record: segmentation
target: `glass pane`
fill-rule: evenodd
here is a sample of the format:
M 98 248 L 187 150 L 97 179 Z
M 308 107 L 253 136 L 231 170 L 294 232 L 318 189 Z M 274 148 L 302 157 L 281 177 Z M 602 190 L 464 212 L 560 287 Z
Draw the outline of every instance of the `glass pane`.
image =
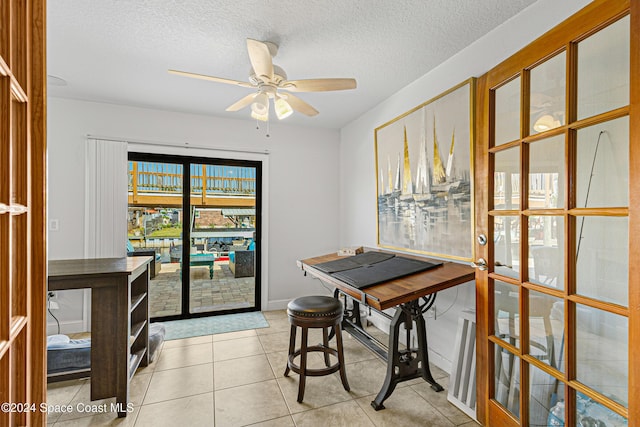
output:
M 564 289 L 564 218 L 560 216 L 530 216 L 528 228 L 529 232 L 528 240 L 529 244 L 529 281 L 535 283 L 559 289 Z
M 528 200 L 530 209 L 543 208 L 562 208 L 564 204 L 565 151 L 564 136 L 560 135 L 550 138 L 534 142 L 529 145 L 529 189 Z
M 630 48 L 630 20 L 627 16 L 586 39 L 578 44 L 578 120 L 615 109 L 629 104 Z
M 629 348 L 628 337 L 628 318 L 578 304 L 576 312 L 576 350 L 577 380 L 626 407 L 628 406 L 628 352 Z
M 520 77 L 518 77 L 495 91 L 495 146 L 497 146 L 520 138 L 520 102 L 521 96 Z
M 251 167 L 193 164 L 191 168 L 191 199 L 192 205 L 190 254 L 190 313 L 195 313 L 248 308 L 255 306 L 255 247 L 254 238 L 256 218 L 255 208 L 256 194 L 256 169 Z M 224 208 L 229 205 L 240 207 L 232 208 Z
M 519 358 L 500 346 L 494 345 L 495 349 L 495 369 L 494 374 L 495 394 L 494 398 L 518 419 L 519 417 L 520 369 Z
M 565 124 L 565 120 L 566 54 L 563 52 L 531 70 L 530 75 L 530 134 L 534 134 L 552 129 L 561 126 Z
M 529 407 L 529 426 L 533 427 L 564 426 L 565 415 L 564 392 L 564 384 L 553 377 L 532 365 L 529 365 L 530 384 Z
M 495 153 L 494 157 L 495 161 L 494 184 L 494 209 L 499 210 L 520 209 L 520 151 L 519 146 Z
M 535 291 L 529 291 L 529 331 L 530 337 L 529 341 L 530 349 L 529 353 L 533 356 L 553 367 L 564 372 L 564 366 L 560 361 L 563 357 L 564 333 L 564 300 Z
M 519 325 L 520 321 L 518 300 L 519 302 L 519 290 L 516 286 L 500 281 L 495 281 L 494 288 L 494 299 L 495 335 L 514 346 L 519 347 Z
M 627 420 L 609 409 L 594 401 L 582 393 L 576 392 L 576 407 L 577 413 L 576 422 L 578 426 L 591 425 L 599 427 L 601 426 L 612 427 L 626 427 L 628 424 Z
M 589 217 L 578 217 L 576 222 L 577 232 L 576 252 L 577 276 L 576 282 L 577 293 L 600 300 L 619 304 L 624 306 L 628 306 L 628 217 Z
M 577 136 L 577 152 L 576 207 L 628 207 L 629 167 L 629 121 L 627 116 L 591 127 L 579 130 Z
M 183 217 L 182 200 L 182 184 L 183 170 L 182 165 L 152 162 L 130 161 L 129 167 L 128 250 L 129 254 L 135 253 L 155 257 L 152 265 L 149 292 L 149 310 L 151 318 L 181 314 L 182 308 L 182 299 L 181 277 Z
M 518 216 L 501 216 L 494 218 L 494 233 L 493 237 L 494 243 L 494 248 L 495 272 L 502 275 L 519 279 L 520 268 L 519 267 L 519 246 L 520 220 Z

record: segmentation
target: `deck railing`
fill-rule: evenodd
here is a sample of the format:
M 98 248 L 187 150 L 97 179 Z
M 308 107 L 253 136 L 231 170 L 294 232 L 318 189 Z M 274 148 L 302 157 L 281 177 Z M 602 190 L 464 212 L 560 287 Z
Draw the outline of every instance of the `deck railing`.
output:
M 190 186 L 192 195 L 226 195 L 255 196 L 256 188 L 255 169 L 251 168 L 224 166 L 200 165 L 194 165 L 191 171 Z M 128 181 L 128 192 L 135 194 L 147 193 L 164 194 L 182 194 L 183 186 L 182 165 L 141 162 L 129 162 Z

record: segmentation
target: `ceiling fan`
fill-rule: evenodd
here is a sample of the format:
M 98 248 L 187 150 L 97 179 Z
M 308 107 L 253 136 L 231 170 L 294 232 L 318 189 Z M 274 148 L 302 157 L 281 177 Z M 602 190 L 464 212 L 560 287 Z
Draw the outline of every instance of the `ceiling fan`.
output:
M 271 42 L 264 42 L 252 39 L 247 39 L 247 48 L 252 68 L 247 82 L 169 69 L 169 73 L 216 82 L 230 84 L 243 87 L 257 89 L 254 93 L 247 95 L 227 108 L 226 111 L 237 111 L 251 104 L 252 117 L 259 120 L 268 121 L 270 100 L 273 100 L 274 108 L 278 119 L 283 119 L 292 114 L 294 110 L 309 116 L 314 116 L 318 114 L 317 110 L 306 102 L 288 92 L 314 92 L 344 90 L 356 88 L 356 80 L 351 78 L 329 78 L 298 80 L 288 80 L 285 71 L 280 67 L 273 64 L 272 58 L 277 54 L 278 46 Z

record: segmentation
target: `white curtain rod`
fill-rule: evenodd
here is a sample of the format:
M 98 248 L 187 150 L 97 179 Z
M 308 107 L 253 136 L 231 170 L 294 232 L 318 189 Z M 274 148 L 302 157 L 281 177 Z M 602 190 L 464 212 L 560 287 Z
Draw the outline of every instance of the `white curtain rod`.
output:
M 95 139 L 118 142 L 122 142 L 145 145 L 176 148 L 197 149 L 201 149 L 215 151 L 236 153 L 240 153 L 263 154 L 268 155 L 269 153 L 268 149 L 262 150 L 236 149 L 212 147 L 208 146 L 196 146 L 186 142 L 180 144 L 154 141 L 131 139 L 115 137 L 108 137 L 86 134 L 87 138 Z

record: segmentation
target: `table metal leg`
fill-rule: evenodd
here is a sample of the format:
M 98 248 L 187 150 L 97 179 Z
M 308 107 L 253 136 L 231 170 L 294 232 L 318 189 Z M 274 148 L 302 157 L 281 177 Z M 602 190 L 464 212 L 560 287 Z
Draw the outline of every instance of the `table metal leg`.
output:
M 419 377 L 423 378 L 431 384 L 431 388 L 440 392 L 444 388 L 435 381 L 430 371 L 428 359 L 428 351 L 425 322 L 423 316 L 424 309 L 416 300 L 401 305 L 396 311 L 390 326 L 389 344 L 387 364 L 387 372 L 384 384 L 377 397 L 370 403 L 375 410 L 385 409 L 383 403 L 392 393 L 398 383 Z M 410 333 L 414 321 L 416 322 L 418 346 L 415 350 L 410 347 Z M 406 332 L 406 349 L 400 351 L 399 346 L 400 328 L 403 324 Z

